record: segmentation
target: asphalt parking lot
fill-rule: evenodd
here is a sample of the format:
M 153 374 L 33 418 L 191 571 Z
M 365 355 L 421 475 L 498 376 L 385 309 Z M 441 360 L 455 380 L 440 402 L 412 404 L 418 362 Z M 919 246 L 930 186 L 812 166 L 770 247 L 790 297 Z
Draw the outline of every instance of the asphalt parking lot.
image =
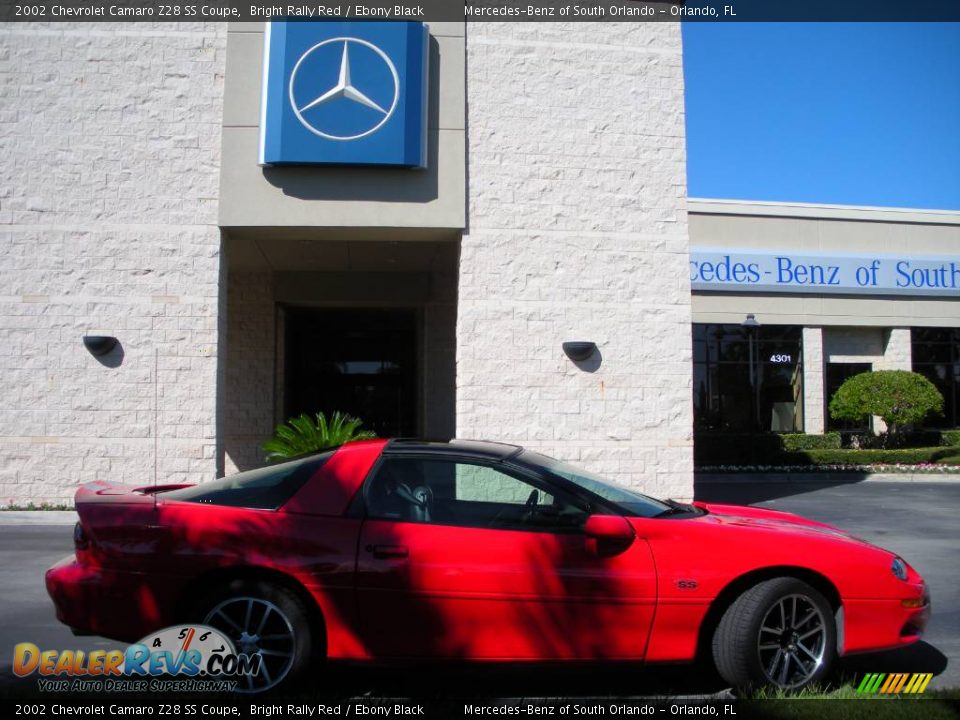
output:
M 933 617 L 924 641 L 904 650 L 846 658 L 840 665 L 841 678 L 868 672 L 934 672 L 931 688 L 960 688 L 960 592 L 956 557 L 960 542 L 960 482 L 903 483 L 874 482 L 828 486 L 753 482 L 749 483 L 697 485 L 697 498 L 707 501 L 755 504 L 793 512 L 838 526 L 900 554 L 926 577 L 933 596 Z M 476 670 L 445 666 L 428 672 L 418 668 L 399 670 L 328 669 L 326 686 L 343 696 L 367 695 L 374 697 L 405 695 L 427 685 L 455 695 L 536 696 L 628 696 L 675 693 L 692 694 L 723 692 L 723 684 L 708 667 L 670 667 L 638 671 L 637 666 L 598 669 L 589 667 L 541 668 L 484 668 L 480 684 Z M 13 645 L 27 640 L 43 648 L 92 650 L 116 647 L 116 642 L 91 637 L 75 637 L 57 621 L 43 585 L 43 571 L 54 562 L 72 551 L 72 522 L 49 526 L 34 517 L 29 524 L 20 523 L 13 514 L 0 513 L 0 612 L 0 686 L 6 694 L 17 694 L 24 681 L 13 678 L 10 669 Z
M 960 482 L 866 482 L 832 485 L 773 483 L 744 483 L 720 485 L 697 485 L 697 500 L 756 505 L 791 512 L 834 525 L 899 554 L 923 575 L 931 589 L 933 615 L 923 641 L 911 647 L 894 652 L 852 656 L 842 663 L 843 670 L 859 674 L 866 672 L 933 672 L 936 676 L 929 687 L 960 688 L 960 589 L 957 554 L 960 549 Z

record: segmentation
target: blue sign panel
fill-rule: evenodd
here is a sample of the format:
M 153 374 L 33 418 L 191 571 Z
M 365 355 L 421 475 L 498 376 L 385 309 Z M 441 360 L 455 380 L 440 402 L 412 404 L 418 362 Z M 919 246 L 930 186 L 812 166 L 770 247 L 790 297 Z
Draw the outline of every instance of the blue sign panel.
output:
M 268 22 L 266 30 L 260 129 L 260 165 L 345 165 L 425 167 L 428 84 L 428 31 L 424 23 L 399 21 L 381 22 L 320 21 L 316 22 Z
M 690 277 L 693 290 L 740 292 L 768 292 L 939 296 L 960 297 L 960 257 L 920 257 L 912 256 L 833 254 L 828 255 L 716 248 L 690 248 Z

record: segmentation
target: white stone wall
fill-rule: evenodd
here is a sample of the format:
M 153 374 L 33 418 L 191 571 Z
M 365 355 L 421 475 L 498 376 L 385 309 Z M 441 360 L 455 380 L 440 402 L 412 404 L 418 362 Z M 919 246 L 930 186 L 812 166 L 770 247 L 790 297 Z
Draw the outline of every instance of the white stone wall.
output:
M 467 35 L 468 166 L 468 228 L 462 243 L 457 338 L 457 435 L 520 443 L 572 461 L 655 495 L 692 496 L 690 288 L 688 275 L 683 88 L 680 27 L 673 23 L 471 23 Z M 603 359 L 591 372 L 577 367 L 560 350 L 565 340 L 593 340 Z
M 882 360 L 875 369 L 880 370 L 912 370 L 912 349 L 910 328 L 891 328 L 886 335 L 886 341 Z
M 804 423 L 803 430 L 808 434 L 823 434 L 826 426 L 824 389 L 825 379 L 824 348 L 824 329 L 819 327 L 804 327 L 802 333 L 804 408 Z
M 275 423 L 275 374 L 283 365 L 277 362 L 277 312 L 274 300 L 274 279 L 271 272 L 231 272 L 227 277 L 227 331 L 224 370 L 223 402 L 224 464 L 226 474 L 257 467 L 263 464 L 262 442 L 271 437 Z
M 147 484 L 154 478 L 155 392 L 159 399 L 158 474 L 160 482 L 198 481 L 215 476 L 219 239 L 216 217 L 225 26 L 221 24 L 50 24 L 8 24 L 0 30 L 0 76 L 3 82 L 0 131 L 0 396 L 0 503 L 69 502 L 78 484 L 95 479 Z M 123 348 L 100 363 L 83 348 L 82 337 L 93 333 L 118 336 Z M 159 355 L 159 374 L 154 374 L 155 350 Z
M 823 331 L 824 352 L 829 363 L 870 363 L 874 365 L 874 369 L 880 369 L 885 351 L 885 329 L 876 327 L 825 327 Z
M 462 501 L 508 503 L 522 505 L 528 501 L 533 487 L 515 478 L 488 467 L 464 464 L 459 464 L 455 466 L 456 474 L 454 480 L 455 498 Z M 541 492 L 538 496 L 538 504 L 544 505 L 552 503 L 553 497 Z

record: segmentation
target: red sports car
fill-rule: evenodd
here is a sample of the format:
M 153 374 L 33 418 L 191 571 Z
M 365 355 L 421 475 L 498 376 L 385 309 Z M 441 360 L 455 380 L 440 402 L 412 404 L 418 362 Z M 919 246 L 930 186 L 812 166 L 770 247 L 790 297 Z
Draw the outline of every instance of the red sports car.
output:
M 488 442 L 377 440 L 351 443 L 332 451 L 192 486 L 128 487 L 96 482 L 77 491 L 76 553 L 48 570 L 45 581 L 60 620 L 76 630 L 130 642 L 176 622 L 195 621 L 218 628 L 245 653 L 259 653 L 267 670 L 255 681 L 263 687 L 304 676 L 313 657 L 373 661 L 419 658 L 488 661 L 632 660 L 652 663 L 690 661 L 710 653 L 721 675 L 735 687 L 769 685 L 793 690 L 824 678 L 837 655 L 899 647 L 919 640 L 929 616 L 929 595 L 924 581 L 902 558 L 829 526 L 786 513 L 754 508 L 657 500 L 610 483 L 583 470 L 515 446 Z

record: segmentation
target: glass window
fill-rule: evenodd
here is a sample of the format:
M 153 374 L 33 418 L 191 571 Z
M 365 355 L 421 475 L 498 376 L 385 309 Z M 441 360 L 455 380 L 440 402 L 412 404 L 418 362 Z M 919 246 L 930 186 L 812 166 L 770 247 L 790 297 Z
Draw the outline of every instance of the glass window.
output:
M 803 429 L 802 328 L 797 326 L 762 326 L 752 329 L 733 324 L 693 324 L 693 340 L 700 345 L 695 353 L 693 395 L 695 429 L 703 431 L 737 432 L 798 431 Z
M 960 427 L 960 328 L 913 328 L 911 332 L 912 346 L 912 362 L 913 370 L 927 377 L 940 391 L 944 399 L 943 416 L 933 415 L 927 418 L 924 424 L 930 427 L 943 428 Z
M 365 427 L 381 437 L 417 436 L 418 419 L 417 382 L 418 375 L 417 346 L 417 313 L 409 309 L 299 308 L 290 306 L 286 311 L 284 385 L 285 417 L 293 417 L 307 413 L 340 411 L 364 419 Z
M 519 457 L 520 462 L 529 464 L 570 481 L 581 488 L 638 516 L 645 517 L 655 517 L 669 510 L 670 505 L 614 483 L 607 479 L 594 474 L 582 468 L 530 451 L 524 451 Z
M 442 459 L 388 458 L 382 462 L 365 488 L 365 498 L 368 517 L 379 519 L 501 529 L 562 531 L 579 529 L 586 517 L 586 509 L 578 502 L 541 483 L 507 473 L 486 465 Z
M 333 453 L 333 451 L 289 462 L 255 469 L 186 488 L 165 492 L 160 496 L 165 499 L 216 505 L 275 510 L 292 497 L 323 465 Z

